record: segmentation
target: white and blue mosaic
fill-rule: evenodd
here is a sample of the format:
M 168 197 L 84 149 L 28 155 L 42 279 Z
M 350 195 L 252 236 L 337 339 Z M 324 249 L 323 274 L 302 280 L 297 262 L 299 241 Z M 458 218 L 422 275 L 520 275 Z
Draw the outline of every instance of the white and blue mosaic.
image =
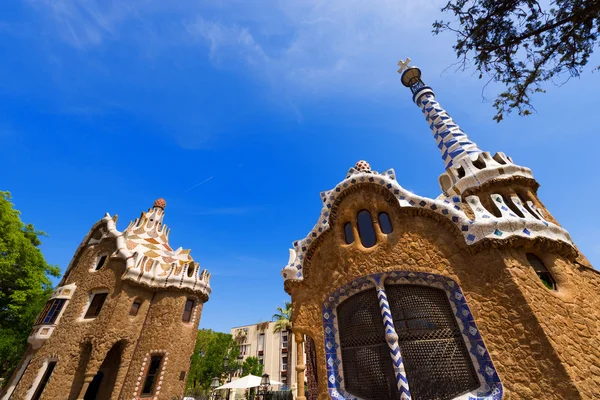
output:
M 393 168 L 381 173 L 364 168 L 359 169 L 351 168 L 344 180 L 331 190 L 320 193 L 323 206 L 318 222 L 304 239 L 294 242 L 293 247 L 290 251 L 290 258 L 282 273 L 285 280 L 304 280 L 303 266 L 307 251 L 316 239 L 330 228 L 331 211 L 338 198 L 347 190 L 355 185 L 367 183 L 384 187 L 395 196 L 400 207 L 419 208 L 429 210 L 450 220 L 461 232 L 467 245 L 472 245 L 484 239 L 493 239 L 498 240 L 507 239 L 515 236 L 529 238 L 543 237 L 572 245 L 568 232 L 560 226 L 545 220 L 544 215 L 529 201 L 527 210 L 516 197 L 511 199 L 524 216 L 516 215 L 505 203 L 501 195 L 493 194 L 493 198 L 502 215 L 498 218 L 486 210 L 477 196 L 472 195 L 465 198 L 467 204 L 473 211 L 475 219 L 470 219 L 463 209 L 463 204 L 460 195 L 444 198 L 432 199 L 413 194 L 398 184 Z

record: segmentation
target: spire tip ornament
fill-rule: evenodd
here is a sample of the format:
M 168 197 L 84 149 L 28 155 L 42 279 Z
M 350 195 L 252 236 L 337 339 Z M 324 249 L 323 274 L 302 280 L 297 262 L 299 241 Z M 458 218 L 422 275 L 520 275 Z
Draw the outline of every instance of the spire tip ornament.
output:
M 401 60 L 396 64 L 400 67 L 397 72 L 400 74 L 402 74 L 404 70 L 408 69 L 409 67 L 408 63 L 409 64 L 411 60 L 408 56 L 404 61 Z

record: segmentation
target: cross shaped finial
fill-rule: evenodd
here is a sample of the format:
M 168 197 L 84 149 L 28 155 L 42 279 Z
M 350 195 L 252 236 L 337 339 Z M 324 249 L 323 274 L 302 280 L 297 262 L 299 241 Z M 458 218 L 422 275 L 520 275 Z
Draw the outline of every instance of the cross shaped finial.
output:
M 399 65 L 400 67 L 397 72 L 400 74 L 409 67 L 408 64 L 410 63 L 411 59 L 407 57 L 406 60 L 402 61 L 402 60 L 397 63 L 398 67 Z

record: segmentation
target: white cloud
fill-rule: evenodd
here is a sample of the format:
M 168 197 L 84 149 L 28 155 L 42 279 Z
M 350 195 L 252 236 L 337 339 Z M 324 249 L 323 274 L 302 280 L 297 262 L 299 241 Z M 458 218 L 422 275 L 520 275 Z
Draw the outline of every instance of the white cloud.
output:
M 432 37 L 431 24 L 439 16 L 444 0 L 374 0 L 367 2 L 360 0 L 277 0 L 257 2 L 232 1 L 203 4 L 193 1 L 183 0 L 174 5 L 160 0 L 127 0 L 109 2 L 86 0 L 27 0 L 38 9 L 51 17 L 52 24 L 64 41 L 77 48 L 84 49 L 110 45 L 110 40 L 131 41 L 133 46 L 148 47 L 148 36 L 157 39 L 149 45 L 160 46 L 188 46 L 191 53 L 199 46 L 207 51 L 207 55 L 217 68 L 236 70 L 267 82 L 278 91 L 315 95 L 359 92 L 363 94 L 388 90 L 388 84 L 397 83 L 395 63 L 398 59 L 410 56 L 422 67 L 434 66 L 433 71 L 439 72 L 448 65 L 452 55 L 450 38 Z

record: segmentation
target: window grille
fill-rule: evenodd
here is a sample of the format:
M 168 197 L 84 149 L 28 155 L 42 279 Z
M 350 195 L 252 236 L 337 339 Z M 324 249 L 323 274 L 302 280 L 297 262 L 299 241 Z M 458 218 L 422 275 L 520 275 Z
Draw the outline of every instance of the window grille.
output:
M 399 345 L 404 363 L 410 391 L 414 400 L 441 400 L 450 399 L 477 388 L 480 384 L 446 293 L 441 289 L 416 285 L 391 285 L 385 287 L 396 331 L 399 337 Z
M 343 365 L 345 389 L 352 394 L 365 399 L 378 400 L 399 399 L 399 395 L 392 366 L 392 361 L 386 340 L 376 292 L 374 288 L 359 293 L 349 298 L 339 305 L 337 309 L 339 333 Z

